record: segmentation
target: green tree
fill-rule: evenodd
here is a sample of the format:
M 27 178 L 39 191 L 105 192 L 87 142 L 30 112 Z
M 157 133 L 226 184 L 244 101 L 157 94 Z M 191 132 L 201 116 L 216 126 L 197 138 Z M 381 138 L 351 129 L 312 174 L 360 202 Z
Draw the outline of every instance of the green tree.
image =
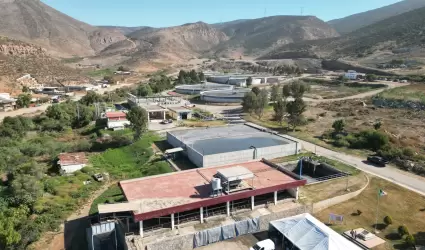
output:
M 406 226 L 402 225 L 400 226 L 399 226 L 397 230 L 399 235 L 401 236 L 399 237 L 403 237 L 405 235 L 409 235 L 409 231 Z
M 252 114 L 252 113 L 255 109 L 257 100 L 257 95 L 253 92 L 249 92 L 245 94 L 243 98 L 242 105 L 244 111 L 249 113 Z
M 293 126 L 292 127 L 295 132 L 296 127 L 302 124 L 304 120 L 303 113 L 304 113 L 306 109 L 306 105 L 303 100 L 302 98 L 296 98 L 294 101 L 288 102 L 286 108 L 289 115 L 288 120 L 288 124 Z
M 43 189 L 41 184 L 36 177 L 26 174 L 18 175 L 14 176 L 10 186 L 12 194 L 12 203 L 17 205 L 24 204 L 22 205 L 32 206 L 35 202 L 43 193 Z
M 153 95 L 153 91 L 149 84 L 142 84 L 144 83 L 140 84 L 137 88 L 137 95 L 142 97 L 151 96 Z
M 24 222 L 27 217 L 29 213 L 29 208 L 23 205 L 18 206 L 20 207 L 12 208 L 0 209 L 0 249 L 8 249 L 9 247 L 18 243 L 21 241 L 21 235 L 16 229 Z
M 135 139 L 139 139 L 142 135 L 147 129 L 148 123 L 148 114 L 146 110 L 138 106 L 136 106 L 131 108 L 129 112 L 127 114 L 127 118 L 130 122 L 131 123 L 131 127 L 135 133 Z
M 114 84 L 115 82 L 113 78 L 114 77 L 107 75 L 109 76 L 104 76 L 103 80 L 107 81 L 108 84 Z
M 22 87 L 22 92 L 25 93 L 31 92 L 30 91 L 29 87 L 25 86 Z
M 258 96 L 260 92 L 261 91 L 259 87 L 253 87 L 251 90 L 254 94 Z
M 296 99 L 297 98 L 302 98 L 304 94 L 310 90 L 309 86 L 302 82 L 296 81 L 294 83 L 293 81 L 290 87 L 292 97 Z
M 283 121 L 286 113 L 286 102 L 282 99 L 278 99 L 277 102 L 275 102 L 273 106 L 274 110 L 274 117 L 276 121 L 278 121 L 281 126 L 282 126 Z
M 200 81 L 203 82 L 205 81 L 205 76 L 203 72 L 199 72 L 198 75 Z
M 249 77 L 248 77 L 246 81 L 246 85 L 249 87 L 252 85 L 253 79 L 251 76 Z
M 341 119 L 334 121 L 333 125 L 332 126 L 332 127 L 337 134 L 343 132 L 345 128 L 345 121 Z
M 287 98 L 289 98 L 291 95 L 291 89 L 290 85 L 286 84 L 287 85 L 283 85 L 282 90 L 282 96 L 285 102 L 286 102 Z
M 83 105 L 76 104 L 76 114 L 72 122 L 72 127 L 75 128 L 81 128 L 86 126 L 93 120 L 94 116 L 94 111 L 90 107 Z
M 415 239 L 413 235 L 410 234 L 406 236 L 405 241 L 408 246 L 413 247 L 414 247 L 416 243 Z
M 91 105 L 95 103 L 102 102 L 104 101 L 102 96 L 94 91 L 88 91 L 86 95 L 81 98 L 80 103 L 81 103 L 88 106 L 89 105 Z
M 257 94 L 257 99 L 255 107 L 255 112 L 257 116 L 261 119 L 264 113 L 265 108 L 268 106 L 269 100 L 268 96 L 268 92 L 266 89 L 262 89 L 258 95 Z
M 370 82 L 372 82 L 376 80 L 377 78 L 377 76 L 373 74 L 367 74 L 366 76 L 366 80 Z
M 382 124 L 379 120 L 378 122 L 374 123 L 374 125 L 373 125 L 375 130 L 379 130 L 382 126 Z
M 281 97 L 281 95 L 280 86 L 278 85 L 272 85 L 270 93 L 270 101 L 274 102 L 278 101 Z
M 384 218 L 384 222 L 387 226 L 392 224 L 393 222 L 392 218 L 390 217 L 392 216 L 385 216 Z
M 200 81 L 198 74 L 195 70 L 191 70 L 189 73 L 189 77 L 190 77 L 193 83 L 199 83 Z
M 20 94 L 17 99 L 16 103 L 20 108 L 27 107 L 30 105 L 31 101 L 32 98 L 30 94 Z
M 125 67 L 121 65 L 122 66 L 120 66 L 116 69 L 119 71 L 128 71 L 128 68 Z

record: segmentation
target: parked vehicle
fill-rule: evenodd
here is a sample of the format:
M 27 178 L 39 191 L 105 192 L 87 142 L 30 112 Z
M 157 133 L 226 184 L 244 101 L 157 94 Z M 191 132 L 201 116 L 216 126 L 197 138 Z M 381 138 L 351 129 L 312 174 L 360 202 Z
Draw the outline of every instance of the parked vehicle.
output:
M 164 120 L 160 122 L 162 123 L 160 124 L 169 124 L 170 123 L 169 120 Z
M 104 180 L 103 175 L 99 173 L 97 173 L 92 176 L 94 177 L 96 181 L 101 182 Z
M 268 239 L 261 241 L 257 243 L 249 249 L 252 250 L 275 250 L 275 245 L 273 241 L 269 239 Z
M 385 167 L 388 162 L 387 160 L 381 157 L 377 156 L 369 156 L 368 158 L 367 156 L 367 161 L 371 163 L 373 163 L 377 165 Z

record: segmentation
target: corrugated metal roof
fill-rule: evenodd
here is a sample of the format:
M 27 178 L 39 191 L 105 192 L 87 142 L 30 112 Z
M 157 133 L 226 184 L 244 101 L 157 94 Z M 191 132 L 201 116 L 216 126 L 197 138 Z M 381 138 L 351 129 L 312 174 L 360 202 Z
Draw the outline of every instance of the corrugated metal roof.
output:
M 62 166 L 70 165 L 87 164 L 88 162 L 88 160 L 84 153 L 85 152 L 79 152 L 77 153 L 62 153 L 58 156 L 59 160 L 58 164 L 59 163 Z

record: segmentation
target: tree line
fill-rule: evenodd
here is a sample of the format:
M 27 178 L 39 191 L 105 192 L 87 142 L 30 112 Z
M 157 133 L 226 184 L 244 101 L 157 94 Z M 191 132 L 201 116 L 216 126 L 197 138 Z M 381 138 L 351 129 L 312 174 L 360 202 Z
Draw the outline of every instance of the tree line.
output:
M 176 83 L 176 84 L 180 85 L 193 84 L 198 84 L 205 81 L 205 76 L 203 72 L 197 72 L 194 70 L 188 71 L 180 70 Z
M 265 110 L 271 101 L 274 111 L 274 119 L 282 126 L 286 118 L 288 125 L 291 125 L 293 130 L 298 126 L 304 123 L 304 118 L 303 114 L 306 110 L 306 105 L 303 99 L 304 93 L 309 90 L 309 86 L 302 82 L 294 82 L 289 85 L 273 85 L 269 93 L 266 88 L 260 89 L 257 87 L 253 87 L 251 92 L 246 93 L 243 99 L 242 105 L 245 112 L 257 115 L 260 120 L 263 116 Z M 288 99 L 292 96 L 292 100 Z

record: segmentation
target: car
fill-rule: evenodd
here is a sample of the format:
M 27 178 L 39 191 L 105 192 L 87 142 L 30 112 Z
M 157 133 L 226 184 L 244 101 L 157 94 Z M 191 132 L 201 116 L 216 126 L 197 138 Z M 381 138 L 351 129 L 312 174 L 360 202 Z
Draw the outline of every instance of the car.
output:
M 275 250 L 275 245 L 273 241 L 269 239 L 267 239 L 256 243 L 255 245 L 250 248 L 250 250 Z
M 377 165 L 385 167 L 388 162 L 387 160 L 382 157 L 378 156 L 369 156 L 368 158 L 367 156 L 367 161 L 371 163 L 373 163 Z
M 169 124 L 169 120 L 163 120 L 162 119 L 161 124 Z

